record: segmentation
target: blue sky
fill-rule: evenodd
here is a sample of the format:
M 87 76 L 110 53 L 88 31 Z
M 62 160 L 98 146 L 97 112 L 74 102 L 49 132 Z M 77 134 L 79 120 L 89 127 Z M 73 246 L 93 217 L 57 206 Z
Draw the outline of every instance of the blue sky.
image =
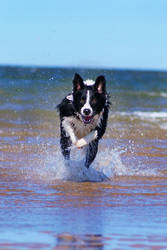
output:
M 136 69 L 156 69 L 167 70 L 167 0 L 100 0 L 36 0 L 6 0 L 1 2 L 0 15 L 0 64 L 56 66 L 93 67 Z

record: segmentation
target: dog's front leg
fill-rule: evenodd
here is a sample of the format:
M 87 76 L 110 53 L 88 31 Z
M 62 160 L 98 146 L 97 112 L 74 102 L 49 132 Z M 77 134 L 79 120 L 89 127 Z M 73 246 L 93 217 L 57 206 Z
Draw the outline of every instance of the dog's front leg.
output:
M 69 121 L 68 121 L 64 119 L 62 123 L 63 126 L 68 136 L 70 136 L 70 138 L 72 142 L 72 144 L 76 145 L 78 138 L 75 136 L 74 131 Z
M 87 145 L 92 141 L 95 139 L 97 139 L 97 130 L 90 132 L 89 134 L 82 138 L 77 141 L 76 144 L 77 147 L 80 148 Z

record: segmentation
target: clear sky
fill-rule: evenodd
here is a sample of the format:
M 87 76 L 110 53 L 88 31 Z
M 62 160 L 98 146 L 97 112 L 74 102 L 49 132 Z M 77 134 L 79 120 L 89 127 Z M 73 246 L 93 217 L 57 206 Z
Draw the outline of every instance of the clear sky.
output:
M 100 67 L 110 68 L 155 69 L 167 70 L 167 0 L 0 0 L 0 64 L 37 65 L 49 66 Z

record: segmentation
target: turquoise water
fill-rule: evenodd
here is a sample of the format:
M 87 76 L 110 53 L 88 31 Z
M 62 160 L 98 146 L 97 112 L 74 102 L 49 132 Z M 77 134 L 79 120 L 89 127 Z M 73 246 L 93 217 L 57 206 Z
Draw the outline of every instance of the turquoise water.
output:
M 82 248 L 93 249 L 166 249 L 167 245 L 166 229 L 167 219 L 166 205 L 167 197 L 167 72 L 156 72 L 100 70 L 48 68 L 0 67 L 0 249 L 78 249 Z M 56 106 L 66 94 L 70 93 L 72 86 L 71 81 L 75 72 L 80 73 L 84 79 L 90 78 L 94 79 L 101 74 L 105 74 L 107 81 L 107 89 L 110 94 L 112 104 L 107 131 L 99 146 L 99 151 L 96 159 L 89 170 L 85 169 L 82 165 L 83 151 L 73 149 L 70 166 L 66 166 L 61 155 L 59 145 L 59 120 Z

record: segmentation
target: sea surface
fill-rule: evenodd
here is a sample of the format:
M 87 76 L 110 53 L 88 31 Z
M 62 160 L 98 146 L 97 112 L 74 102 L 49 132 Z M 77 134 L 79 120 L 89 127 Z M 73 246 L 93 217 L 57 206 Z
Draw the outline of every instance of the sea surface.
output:
M 0 249 L 137 249 L 167 249 L 167 72 L 90 69 L 18 67 L 0 66 L 0 73 Z M 94 79 L 99 75 L 104 74 L 107 80 L 107 88 L 112 103 L 107 130 L 99 146 L 99 151 L 94 162 L 88 170 L 83 166 L 83 150 L 72 148 L 72 158 L 68 165 L 64 163 L 59 144 L 59 119 L 56 107 L 64 96 L 71 92 L 72 86 L 72 79 L 76 71 L 85 79 Z

